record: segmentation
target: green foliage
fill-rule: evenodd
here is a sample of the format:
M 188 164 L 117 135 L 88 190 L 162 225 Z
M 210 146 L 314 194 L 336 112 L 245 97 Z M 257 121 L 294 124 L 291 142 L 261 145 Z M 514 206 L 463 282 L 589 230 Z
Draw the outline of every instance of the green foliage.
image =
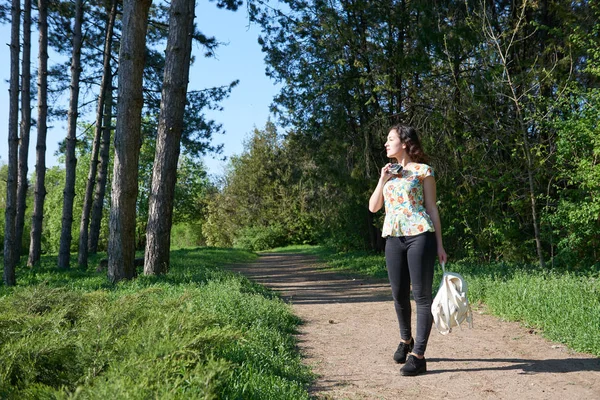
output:
M 600 245 L 600 162 L 597 158 L 600 154 L 600 111 L 597 106 L 600 99 L 600 89 L 591 89 L 586 91 L 572 90 L 568 99 L 557 104 L 558 111 L 553 119 L 548 122 L 556 132 L 556 174 L 552 183 L 556 195 L 552 197 L 548 205 L 548 212 L 544 217 L 551 229 L 548 235 L 556 247 L 557 261 L 572 268 L 577 268 L 599 262 L 600 254 L 597 249 Z
M 251 16 L 263 27 L 261 41 L 270 76 L 284 84 L 273 105 L 278 119 L 288 129 L 280 152 L 293 160 L 289 175 L 277 173 L 285 159 L 271 169 L 267 162 L 261 173 L 273 179 L 264 186 L 269 191 L 276 183 L 288 190 L 301 182 L 304 186 L 296 195 L 309 200 L 308 218 L 303 218 L 305 209 L 285 206 L 294 221 L 307 221 L 313 232 L 312 244 L 318 242 L 341 249 L 381 249 L 380 234 L 381 221 L 367 213 L 366 206 L 377 179 L 379 169 L 386 163 L 383 140 L 391 123 L 402 122 L 416 126 L 436 173 L 437 191 L 446 249 L 455 258 L 467 257 L 484 261 L 530 262 L 537 259 L 535 238 L 541 240 L 541 258 L 551 259 L 550 265 L 570 265 L 586 256 L 584 263 L 598 263 L 597 223 L 592 220 L 599 214 L 594 195 L 596 156 L 589 150 L 591 138 L 597 136 L 597 101 L 591 93 L 598 88 L 598 2 L 584 2 L 575 7 L 567 3 L 509 2 L 505 4 L 456 2 L 433 6 L 427 1 L 412 1 L 398 8 L 385 2 L 330 2 L 286 0 L 285 6 L 251 4 Z M 581 138 L 588 150 L 582 154 L 575 145 L 564 145 L 569 133 L 574 143 Z M 565 184 L 567 171 L 578 171 L 571 184 Z M 587 117 L 577 112 L 587 104 Z M 226 228 L 227 235 L 236 235 L 236 229 Z M 564 125 L 548 123 L 556 118 Z M 568 89 L 576 88 L 574 96 Z
M 175 190 L 175 201 L 173 213 L 173 219 L 174 223 L 184 222 L 191 223 L 198 223 L 205 218 L 205 200 L 208 195 L 210 184 L 204 163 L 200 160 L 195 159 L 183 153 L 179 158 L 177 180 Z
M 299 322 L 287 305 L 268 290 L 238 275 L 223 271 L 219 266 L 229 263 L 251 261 L 257 256 L 240 250 L 203 248 L 172 252 L 172 270 L 165 276 L 144 277 L 110 286 L 101 272 L 75 270 L 60 272 L 47 266 L 53 262 L 44 257 L 40 270 L 18 270 L 20 286 L 13 288 L 0 287 L 0 398 L 124 398 L 287 399 L 309 399 L 306 388 L 313 376 L 302 364 L 292 336 Z
M 279 205 L 277 200 L 277 177 L 279 160 L 282 156 L 277 132 L 273 124 L 268 123 L 264 131 L 255 130 L 252 136 L 248 138 L 245 144 L 246 151 L 238 157 L 232 157 L 231 166 L 233 173 L 228 176 L 227 188 L 231 191 L 231 200 L 236 203 L 232 206 L 243 206 L 243 211 L 238 213 L 237 222 L 253 221 L 257 225 L 267 225 Z
M 241 229 L 234 239 L 233 247 L 245 249 L 252 251 L 259 251 L 282 246 L 287 243 L 287 232 L 282 225 L 270 225 L 266 227 L 259 226 L 255 227 L 250 226 Z
M 292 243 L 308 243 L 315 240 L 319 228 L 317 219 L 319 210 L 314 187 L 316 183 L 309 181 L 298 166 L 299 161 L 292 158 L 293 148 L 280 138 L 273 123 L 268 123 L 263 131 L 256 129 L 251 137 L 246 141 L 244 151 L 241 155 L 231 159 L 221 187 L 212 196 L 207 205 L 207 219 L 203 226 L 203 232 L 209 245 L 234 246 L 257 250 Z
M 302 254 L 313 255 L 321 257 L 324 257 L 332 253 L 331 249 L 323 246 L 315 245 L 288 245 L 290 246 L 278 247 L 269 249 L 268 253 L 290 253 L 290 252 Z
M 235 218 L 231 212 L 233 208 L 231 204 L 227 202 L 225 195 L 217 192 L 212 194 L 207 205 L 207 213 L 208 217 L 202 227 L 202 234 L 206 239 L 206 243 L 212 246 L 231 247 L 235 234 L 236 236 L 237 228 L 235 222 Z
M 177 248 L 204 245 L 204 240 L 201 234 L 201 224 L 205 217 L 206 199 L 211 185 L 207 177 L 205 166 L 202 162 L 183 154 L 180 158 L 177 182 L 175 192 L 173 245 Z M 61 212 L 55 212 L 62 210 L 65 170 L 58 165 L 47 170 L 45 184 L 47 193 L 44 205 L 44 218 L 42 236 L 42 252 L 48 254 L 56 254 L 59 248 L 62 219 Z M 139 169 L 139 194 L 137 204 L 137 243 L 140 248 L 143 243 L 148 215 L 148 204 L 154 155 L 154 141 L 150 138 L 145 140 L 141 150 Z M 76 252 L 78 246 L 79 224 L 89 165 L 89 148 L 91 139 L 89 135 L 79 142 L 77 152 L 76 192 L 73 213 L 72 238 L 71 252 Z M 109 182 L 105 199 L 105 207 L 101 227 L 100 243 L 99 250 L 105 250 L 108 240 L 108 225 L 110 186 Z M 29 230 L 32 210 L 33 194 L 29 193 L 25 231 L 23 239 L 24 248 L 27 249 L 29 244 Z M 1 202 L 0 209 L 5 209 Z
M 199 222 L 181 222 L 173 225 L 171 233 L 171 249 L 190 248 L 204 245 L 204 238 L 202 234 L 202 224 Z
M 44 204 L 44 216 L 42 232 L 42 253 L 57 254 L 60 246 L 60 239 L 62 223 L 62 211 L 64 196 L 65 170 L 58 166 L 54 166 L 46 171 L 45 180 L 45 185 L 47 193 Z M 84 194 L 85 188 L 84 178 L 87 165 L 84 168 L 85 160 L 79 158 L 77 165 L 75 192 L 75 197 L 73 211 L 73 217 L 75 222 L 72 225 L 72 238 L 78 238 L 79 232 L 79 221 L 81 217 L 82 207 L 82 198 Z M 71 251 L 76 251 L 78 245 L 77 240 L 73 240 L 71 244 Z

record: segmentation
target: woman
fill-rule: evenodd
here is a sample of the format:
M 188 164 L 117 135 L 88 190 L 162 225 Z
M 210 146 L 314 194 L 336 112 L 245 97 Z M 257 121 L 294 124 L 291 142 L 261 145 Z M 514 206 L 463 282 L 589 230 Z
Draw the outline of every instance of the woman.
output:
M 381 236 L 386 237 L 385 255 L 387 269 L 399 325 L 401 341 L 394 355 L 394 360 L 398 363 L 406 363 L 400 370 L 402 375 L 414 376 L 426 371 L 426 362 L 424 355 L 431 330 L 433 317 L 431 313 L 433 276 L 436 252 L 441 263 L 445 263 L 447 258 L 442 242 L 441 224 L 436 203 L 436 187 L 432 168 L 426 164 L 427 158 L 423 151 L 415 129 L 399 123 L 390 129 L 385 146 L 387 157 L 395 160 L 399 167 L 389 163 L 382 168 L 378 184 L 369 200 L 369 210 L 374 213 L 378 211 L 385 205 L 386 214 Z M 411 283 L 417 311 L 416 335 L 413 339 L 411 328 L 411 315 L 410 292 Z

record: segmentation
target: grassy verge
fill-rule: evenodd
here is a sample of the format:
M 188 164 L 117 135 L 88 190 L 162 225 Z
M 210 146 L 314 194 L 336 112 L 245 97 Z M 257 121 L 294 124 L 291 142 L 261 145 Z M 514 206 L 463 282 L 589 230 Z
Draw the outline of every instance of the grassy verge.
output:
M 45 259 L 42 266 L 37 270 L 19 269 L 17 277 L 20 286 L 13 288 L 0 287 L 0 398 L 59 398 L 97 399 L 118 398 L 141 399 L 308 399 L 307 386 L 314 379 L 309 369 L 301 364 L 293 335 L 299 322 L 288 306 L 270 291 L 239 276 L 223 271 L 220 266 L 229 263 L 251 261 L 256 255 L 241 250 L 205 248 L 173 251 L 170 274 L 160 277 L 141 277 L 113 286 L 106 282 L 105 272 L 74 270 L 59 273 L 54 267 L 55 258 Z
M 600 272 L 593 269 L 579 273 L 543 270 L 533 266 L 501 263 L 481 264 L 463 261 L 450 263 L 447 267 L 451 271 L 460 273 L 468 283 L 468 298 L 473 305 L 484 304 L 489 312 L 506 320 L 517 321 L 528 327 L 540 330 L 544 336 L 553 341 L 562 343 L 575 350 L 600 356 Z M 343 272 L 351 272 L 377 278 L 387 278 L 384 255 L 364 252 L 335 253 L 329 250 L 315 246 L 300 246 L 272 250 L 280 252 L 300 252 L 318 256 L 332 269 Z M 437 266 L 434 281 L 440 283 L 442 274 L 441 267 Z
M 493 314 L 512 321 L 519 321 L 525 326 L 540 330 L 543 335 L 553 341 L 562 343 L 575 350 L 600 356 L 600 279 L 597 271 L 589 271 L 579 273 L 543 270 L 532 266 L 497 263 L 485 265 L 466 262 L 460 262 L 449 266 L 452 270 L 461 273 L 465 278 L 469 286 L 469 301 L 484 303 Z

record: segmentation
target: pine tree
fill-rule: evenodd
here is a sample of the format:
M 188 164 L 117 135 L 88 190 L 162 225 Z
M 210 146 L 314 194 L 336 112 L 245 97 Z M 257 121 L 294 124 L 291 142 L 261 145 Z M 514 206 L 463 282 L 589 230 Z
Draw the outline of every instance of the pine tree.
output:
M 111 282 L 134 278 L 136 274 L 134 263 L 135 250 L 136 201 L 138 190 L 138 166 L 141 132 L 141 112 L 143 103 L 142 90 L 142 83 L 146 45 L 145 44 L 149 10 L 152 0 L 125 0 L 123 8 L 123 28 L 119 58 L 119 73 L 117 119 L 115 134 L 115 155 L 112 185 L 112 203 L 110 212 L 108 254 L 108 277 Z
M 4 256 L 4 260 L 3 279 L 6 286 L 14 286 L 16 283 L 15 271 L 18 260 L 17 238 L 15 236 L 15 228 L 17 193 L 18 151 L 18 129 L 19 83 L 19 64 L 20 44 L 19 40 L 20 20 L 20 0 L 13 0 L 11 6 L 11 32 L 10 55 L 10 76 L 8 146 L 8 167 L 5 217 Z
M 45 161 L 47 128 L 48 106 L 47 101 L 48 83 L 47 79 L 48 73 L 48 0 L 38 0 L 38 5 L 39 15 L 38 19 L 39 31 L 39 55 L 38 59 L 39 63 L 38 74 L 38 107 L 37 130 L 36 155 L 36 179 L 34 187 L 34 204 L 32 220 L 32 226 L 30 234 L 30 243 L 28 265 L 33 266 L 39 262 L 41 255 L 41 250 L 44 204 L 46 193 L 45 183 L 46 167 L 46 159 Z
M 149 217 L 147 226 L 144 271 L 146 275 L 162 274 L 168 272 L 170 263 L 170 239 L 173 216 L 173 207 L 181 138 L 183 127 L 192 45 L 192 34 L 194 30 L 194 16 L 195 0 L 172 0 L 170 9 L 169 30 L 166 53 L 165 68 L 155 157 L 152 178 L 152 187 L 149 202 Z
M 58 261 L 58 267 L 64 269 L 69 268 L 71 243 L 72 239 L 73 207 L 75 192 L 75 180 L 77 160 L 75 154 L 75 148 L 77 140 L 76 134 L 78 117 L 80 76 L 81 72 L 81 51 L 83 39 L 82 36 L 83 12 L 83 0 L 76 0 L 76 4 L 73 34 L 73 44 L 71 66 L 70 100 L 69 104 L 66 152 L 66 174 L 62 215 L 62 222 L 60 246 Z

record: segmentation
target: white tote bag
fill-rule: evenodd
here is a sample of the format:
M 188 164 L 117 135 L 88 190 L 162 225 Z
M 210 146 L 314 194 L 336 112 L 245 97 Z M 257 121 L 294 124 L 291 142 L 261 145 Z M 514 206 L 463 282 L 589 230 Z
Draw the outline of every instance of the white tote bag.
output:
M 466 320 L 470 328 L 472 328 L 472 313 L 467 296 L 467 283 L 459 273 L 446 272 L 445 263 L 442 263 L 443 275 L 439 289 L 433 301 L 431 310 L 436 328 L 441 334 L 445 335 L 451 332 L 453 327 L 458 326 Z

